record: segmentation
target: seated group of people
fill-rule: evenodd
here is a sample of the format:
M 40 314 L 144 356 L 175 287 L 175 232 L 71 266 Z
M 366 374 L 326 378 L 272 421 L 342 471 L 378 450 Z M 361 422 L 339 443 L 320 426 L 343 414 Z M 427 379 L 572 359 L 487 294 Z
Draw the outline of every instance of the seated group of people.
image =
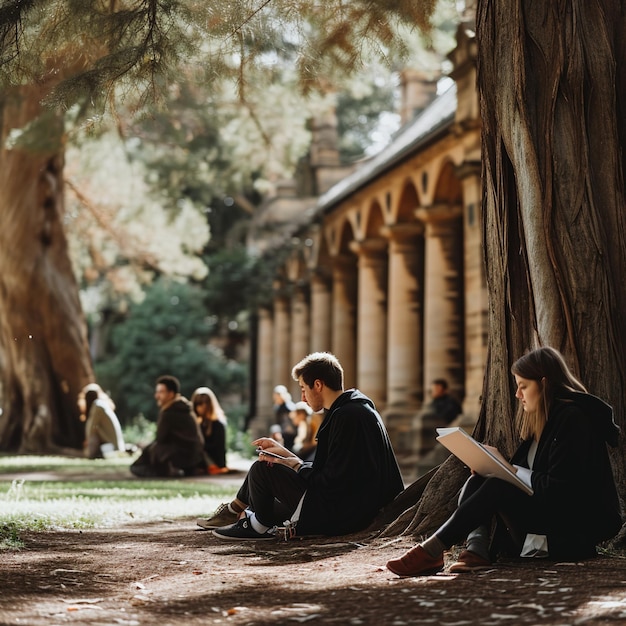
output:
M 223 410 L 213 391 L 207 387 L 201 387 L 195 390 L 190 401 L 181 396 L 179 380 L 172 376 L 162 376 L 156 381 L 155 398 L 160 410 L 158 415 L 155 441 L 146 446 L 137 460 L 129 467 L 134 475 L 144 477 L 197 475 L 205 473 L 216 474 L 228 472 L 226 461 L 226 418 Z M 108 451 L 122 451 L 126 449 L 119 420 L 115 414 L 113 402 L 97 384 L 93 383 L 86 386 L 78 400 L 86 419 L 85 428 L 86 433 L 85 454 L 90 458 L 101 458 Z
M 201 387 L 195 390 L 190 401 L 180 394 L 180 381 L 175 376 L 165 375 L 157 378 L 154 397 L 160 410 L 157 420 L 155 440 L 144 448 L 140 456 L 130 467 L 131 472 L 138 477 L 174 477 L 203 474 L 216 474 L 228 472 L 226 461 L 226 417 L 213 391 L 206 387 Z
M 143 477 L 156 476 L 173 477 L 206 473 L 213 475 L 228 472 L 226 460 L 227 440 L 226 416 L 214 392 L 208 387 L 197 388 L 188 401 L 180 392 L 180 382 L 173 376 L 165 375 L 157 379 L 154 396 L 159 409 L 155 441 L 144 448 L 141 455 L 130 467 L 132 474 Z M 116 414 L 114 403 L 98 384 L 92 383 L 84 388 L 79 397 L 79 405 L 85 421 L 85 453 L 88 458 L 101 458 L 109 453 L 126 450 L 121 426 Z M 277 424 L 279 430 L 272 435 L 283 444 L 282 430 L 292 435 L 288 440 L 288 449 L 308 460 L 313 460 L 316 447 L 316 434 L 322 419 L 322 415 L 314 414 L 307 402 L 293 403 L 285 387 L 279 385 L 275 390 L 275 398 L 280 394 L 282 408 L 287 412 L 277 411 L 277 417 L 285 416 L 290 428 Z

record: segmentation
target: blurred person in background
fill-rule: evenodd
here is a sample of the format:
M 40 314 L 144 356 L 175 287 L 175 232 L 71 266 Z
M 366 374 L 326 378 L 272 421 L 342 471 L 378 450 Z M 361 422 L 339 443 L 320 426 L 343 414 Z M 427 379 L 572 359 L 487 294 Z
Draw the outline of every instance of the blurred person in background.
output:
M 91 383 L 84 387 L 79 396 L 79 407 L 85 420 L 85 437 L 84 448 L 85 456 L 91 459 L 103 458 L 106 453 L 125 450 L 125 444 L 120 423 L 115 411 L 115 405 L 111 399 L 97 383 Z
M 204 450 L 208 460 L 207 472 L 211 475 L 229 472 L 226 462 L 227 438 L 227 420 L 224 412 L 214 392 L 209 387 L 198 387 L 191 396 L 191 403 L 204 439 Z
M 160 410 L 157 420 L 156 439 L 145 448 L 140 456 L 130 467 L 130 472 L 139 477 L 182 477 L 186 475 L 194 475 L 201 464 L 208 466 L 203 448 L 204 440 L 190 402 L 180 394 L 180 383 L 176 377 L 168 375 L 157 378 L 154 397 Z
M 276 385 L 273 390 L 273 395 L 275 423 L 280 426 L 282 438 L 282 443 L 287 449 L 292 450 L 296 434 L 296 429 L 289 417 L 290 413 L 294 408 L 294 403 L 290 394 L 284 385 Z
M 311 408 L 306 402 L 300 401 L 295 404 L 293 409 L 290 413 L 290 418 L 296 429 L 296 436 L 294 442 L 292 451 L 305 461 L 312 461 L 314 457 L 317 444 L 316 439 L 316 435 L 323 417 L 320 413 L 313 413 Z

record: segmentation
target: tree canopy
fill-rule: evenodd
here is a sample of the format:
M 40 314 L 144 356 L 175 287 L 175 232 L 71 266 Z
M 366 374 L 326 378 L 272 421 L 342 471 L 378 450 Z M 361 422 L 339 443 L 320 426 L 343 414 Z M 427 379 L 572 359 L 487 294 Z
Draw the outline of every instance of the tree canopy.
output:
M 217 260 L 221 252 L 207 242 L 254 208 L 260 198 L 291 172 L 308 146 L 307 119 L 335 107 L 337 93 L 365 94 L 346 78 L 358 68 L 376 76 L 379 67 L 389 74 L 402 54 L 406 60 L 417 48 L 440 60 L 432 41 L 419 46 L 416 25 L 427 31 L 435 2 L 334 1 L 322 3 L 280 0 L 199 3 L 193 0 L 3 0 L 0 4 L 0 59 L 3 195 L 0 199 L 0 249 L 18 241 L 29 261 L 0 259 L 8 271 L 0 275 L 6 305 L 0 313 L 0 347 L 4 412 L 0 418 L 0 444 L 8 448 L 39 449 L 50 439 L 63 445 L 80 446 L 81 432 L 76 423 L 75 394 L 94 376 L 81 307 L 75 298 L 78 286 L 83 287 L 83 305 L 89 315 L 110 317 L 111 304 L 120 311 L 142 297 L 142 291 L 159 274 L 203 280 L 207 268 L 198 255 Z M 36 268 L 28 285 L 16 280 L 14 262 Z M 42 299 L 59 317 L 53 321 L 71 335 L 63 339 L 40 306 Z M 13 342 L 17 326 L 38 341 Z M 77 278 L 68 271 L 71 249 Z M 41 215 L 47 216 L 41 232 L 38 223 Z

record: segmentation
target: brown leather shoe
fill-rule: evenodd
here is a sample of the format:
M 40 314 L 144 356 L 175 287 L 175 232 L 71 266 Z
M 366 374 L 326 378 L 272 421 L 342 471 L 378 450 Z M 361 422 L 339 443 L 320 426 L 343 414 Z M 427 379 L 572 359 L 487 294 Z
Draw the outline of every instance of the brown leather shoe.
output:
M 444 565 L 443 554 L 435 558 L 429 555 L 421 545 L 417 545 L 398 559 L 391 560 L 387 562 L 386 567 L 393 573 L 403 577 L 414 576 L 429 575 L 434 574 L 442 570 Z
M 448 570 L 451 573 L 464 573 L 476 571 L 489 568 L 493 565 L 491 562 L 483 557 L 475 553 L 468 550 L 463 550 L 459 555 L 458 560 L 451 565 Z

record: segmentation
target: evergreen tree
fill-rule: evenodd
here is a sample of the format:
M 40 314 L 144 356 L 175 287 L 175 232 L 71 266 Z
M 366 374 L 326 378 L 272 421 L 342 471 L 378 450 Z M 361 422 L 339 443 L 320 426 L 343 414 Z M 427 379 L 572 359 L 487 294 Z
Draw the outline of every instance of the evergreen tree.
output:
M 189 398 L 195 387 L 210 386 L 218 396 L 245 388 L 246 374 L 243 366 L 227 358 L 215 347 L 208 344 L 218 317 L 207 313 L 202 291 L 196 286 L 158 279 L 147 291 L 145 299 L 140 303 L 132 305 L 124 322 L 115 326 L 111 334 L 111 353 L 115 356 L 95 364 L 100 384 L 112 393 L 122 420 L 127 420 L 141 413 L 150 419 L 155 419 L 158 410 L 153 400 L 155 381 L 161 374 L 172 374 L 181 380 L 181 392 Z

